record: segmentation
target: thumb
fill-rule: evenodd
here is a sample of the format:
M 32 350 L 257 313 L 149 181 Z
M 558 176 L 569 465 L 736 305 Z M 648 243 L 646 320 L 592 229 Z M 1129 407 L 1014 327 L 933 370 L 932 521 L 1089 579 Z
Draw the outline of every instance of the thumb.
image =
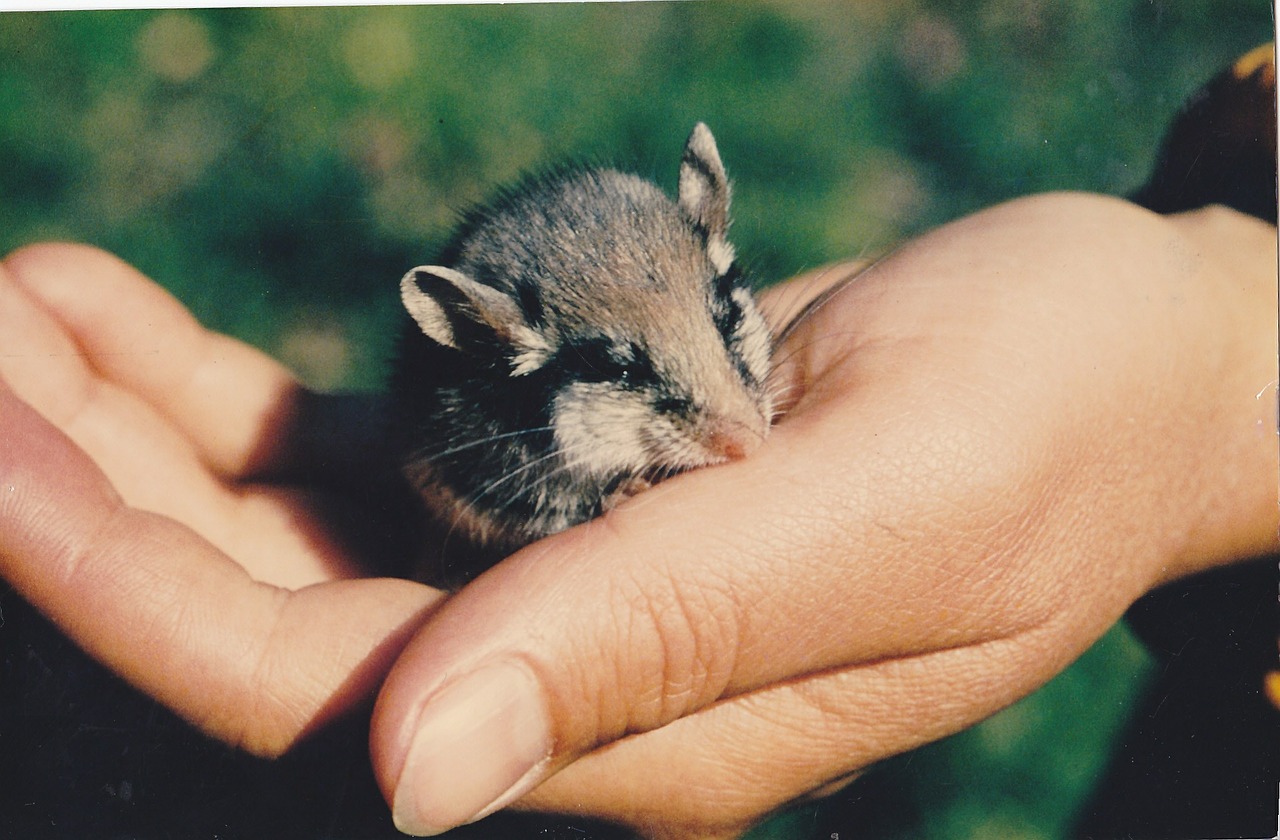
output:
M 657 553 L 639 565 L 629 526 L 614 515 L 536 544 L 501 564 L 457 594 L 400 658 L 384 687 L 375 712 L 371 739 L 375 768 L 400 830 L 428 836 L 480 818 L 515 801 L 578 756 L 627 734 L 652 729 L 717 700 L 728 684 L 733 640 L 708 604 L 695 608 L 683 602 L 673 575 Z M 679 591 L 694 591 L 701 583 L 690 580 Z

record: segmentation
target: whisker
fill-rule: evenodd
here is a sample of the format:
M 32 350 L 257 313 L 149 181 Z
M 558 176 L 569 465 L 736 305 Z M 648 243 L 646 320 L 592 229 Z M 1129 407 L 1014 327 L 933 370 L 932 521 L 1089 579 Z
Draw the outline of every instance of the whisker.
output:
M 583 464 L 588 462 L 589 457 L 582 457 L 572 461 L 568 461 L 533 481 L 519 487 L 514 494 L 510 495 L 505 503 L 499 506 L 504 507 L 525 495 L 529 494 L 563 474 L 570 471 Z
M 782 288 L 781 292 L 786 293 L 789 298 L 781 303 L 779 314 L 781 317 L 774 318 L 771 314 L 770 320 L 774 320 L 785 329 L 809 303 L 813 299 L 806 296 L 806 289 L 787 285 Z M 821 268 L 815 277 L 815 281 L 820 281 L 836 269 L 837 265 L 828 265 Z M 808 270 L 802 269 L 798 274 L 802 275 Z
M 821 342 L 843 337 L 857 335 L 856 331 L 850 330 L 828 332 L 815 336 L 810 340 L 802 344 L 789 348 L 787 354 L 772 360 L 770 372 L 768 376 L 772 377 L 784 364 L 802 352 L 812 348 Z
M 794 321 L 800 318 L 802 311 L 813 302 L 814 298 L 807 297 L 806 288 L 796 288 L 788 300 L 781 307 L 781 317 L 775 318 L 771 316 L 770 320 L 784 325 L 777 335 L 783 336 Z M 874 261 L 866 261 L 866 255 L 871 251 L 868 245 L 850 259 L 838 263 L 825 265 L 818 269 L 809 283 L 820 283 L 837 270 L 846 270 L 853 274 L 857 274 L 870 267 Z M 795 276 L 801 276 L 812 270 L 802 268 Z M 784 286 L 781 291 L 792 292 L 790 286 Z
M 522 499 L 530 500 L 537 511 L 543 510 L 545 500 L 536 499 L 535 495 L 549 484 L 593 460 L 592 451 L 599 444 L 593 441 L 585 441 L 570 449 L 558 449 L 518 465 L 481 487 L 458 499 L 458 507 L 444 536 L 445 547 L 460 531 L 467 512 L 478 513 L 500 511 L 510 507 Z M 702 451 L 696 441 L 680 435 L 673 435 L 666 443 L 665 457 L 659 462 L 651 462 L 634 470 L 634 475 L 647 477 L 654 485 L 693 468 L 682 464 L 686 462 L 694 464 L 701 460 Z M 490 436 L 443 450 L 434 457 L 443 457 L 451 452 L 466 449 L 491 441 L 514 438 L 530 433 L 546 431 L 550 426 Z M 762 439 L 765 434 L 740 421 L 733 421 L 736 427 L 745 428 Z
M 472 448 L 501 440 L 514 438 L 552 430 L 554 426 L 549 425 L 530 428 L 483 437 L 461 444 L 448 447 L 442 450 L 432 452 L 426 448 L 417 450 L 412 453 L 411 459 L 433 461 Z
M 772 404 L 780 404 L 792 396 L 797 392 L 803 391 L 803 384 L 798 382 L 794 382 L 783 384 L 781 383 L 776 387 L 771 390 L 768 396 Z
M 558 457 L 564 457 L 566 461 L 545 475 L 526 485 L 522 485 L 515 493 L 508 496 L 506 502 L 495 504 L 497 508 L 505 507 L 522 495 L 566 472 L 589 461 L 586 456 L 570 460 L 576 452 L 588 450 L 596 444 L 587 442 L 579 444 L 576 449 L 558 450 L 542 456 L 509 472 L 475 492 L 468 495 L 461 500 L 464 504 L 473 505 L 484 497 L 489 496 L 502 485 L 543 465 L 547 462 Z
M 858 279 L 863 277 L 880 264 L 886 257 L 882 257 L 865 265 L 856 266 L 832 285 L 810 301 L 779 331 L 775 338 L 775 346 L 780 346 L 806 321 L 828 304 Z
M 491 493 L 501 485 L 530 471 L 545 463 L 562 455 L 561 450 L 556 450 L 533 460 L 509 472 L 475 492 L 464 497 L 463 501 L 472 504 Z
M 466 508 L 474 507 L 478 501 L 495 490 L 501 485 L 535 468 L 549 460 L 559 457 L 561 453 L 557 451 L 553 451 L 515 469 L 505 474 L 481 488 L 460 498 L 457 503 L 458 509 L 445 536 L 444 541 L 446 545 L 457 531 Z

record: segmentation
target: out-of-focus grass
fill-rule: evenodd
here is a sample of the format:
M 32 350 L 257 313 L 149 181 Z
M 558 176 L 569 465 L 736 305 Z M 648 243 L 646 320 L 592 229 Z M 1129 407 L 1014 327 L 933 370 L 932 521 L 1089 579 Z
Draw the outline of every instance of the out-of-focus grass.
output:
M 834 259 L 880 251 L 914 232 L 1010 196 L 1059 187 L 1122 192 L 1140 183 L 1161 128 L 1188 91 L 1239 51 L 1267 37 L 1270 10 L 1260 0 L 1086 3 L 1008 0 L 978 3 L 714 3 L 81 12 L 0 16 L 0 250 L 50 236 L 90 241 L 118 252 L 169 286 L 207 322 L 278 352 L 319 385 L 377 385 L 397 276 L 430 256 L 458 211 L 520 172 L 571 155 L 617 160 L 672 187 L 679 144 L 696 119 L 710 123 L 737 184 L 735 239 L 765 282 Z
M 883 251 L 913 233 L 1006 198 L 1051 188 L 1126 193 L 1143 180 L 1165 125 L 1185 96 L 1240 52 L 1271 37 L 1270 6 L 1260 0 L 1120 0 L 1108 3 L 1019 0 L 794 3 L 776 2 L 37 13 L 0 15 L 0 252 L 45 237 L 89 241 L 119 253 L 168 287 L 206 322 L 268 349 L 320 387 L 378 387 L 400 274 L 431 258 L 458 211 L 518 173 L 569 156 L 616 161 L 673 188 L 680 145 L 696 119 L 711 124 L 736 185 L 734 240 L 764 283 L 829 261 Z M 1144 665 L 1134 641 L 1118 630 L 1051 685 L 981 727 L 876 770 L 892 781 L 903 809 L 871 836 L 914 838 L 1054 838 L 1097 772 Z M 812 837 L 822 807 L 784 814 L 754 837 Z

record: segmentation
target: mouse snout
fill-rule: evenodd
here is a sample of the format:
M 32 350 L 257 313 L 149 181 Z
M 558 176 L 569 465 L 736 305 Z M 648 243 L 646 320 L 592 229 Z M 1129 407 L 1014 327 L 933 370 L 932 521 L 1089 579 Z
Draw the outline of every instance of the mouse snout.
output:
M 768 427 L 760 418 L 739 419 L 725 416 L 714 416 L 706 419 L 702 441 L 703 445 L 717 461 L 734 461 L 743 459 L 760 447 L 764 440 Z

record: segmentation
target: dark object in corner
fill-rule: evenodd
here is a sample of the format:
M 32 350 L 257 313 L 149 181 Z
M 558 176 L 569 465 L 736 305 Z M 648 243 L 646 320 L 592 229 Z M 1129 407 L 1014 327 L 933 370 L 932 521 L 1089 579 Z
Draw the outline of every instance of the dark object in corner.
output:
M 1276 169 L 1276 77 L 1274 45 L 1267 45 L 1251 51 L 1193 95 L 1178 114 L 1165 137 L 1151 179 L 1131 198 L 1134 202 L 1160 213 L 1172 213 L 1218 203 L 1276 224 L 1277 220 Z
M 1278 606 L 1276 600 L 1277 556 L 1199 575 L 1153 591 L 1132 607 L 1127 619 L 1157 660 L 1159 670 L 1120 741 L 1100 786 L 1082 811 L 1073 836 L 1085 840 L 1186 840 L 1271 837 L 1275 832 L 1280 771 L 1280 714 L 1263 692 L 1263 675 L 1275 665 Z

